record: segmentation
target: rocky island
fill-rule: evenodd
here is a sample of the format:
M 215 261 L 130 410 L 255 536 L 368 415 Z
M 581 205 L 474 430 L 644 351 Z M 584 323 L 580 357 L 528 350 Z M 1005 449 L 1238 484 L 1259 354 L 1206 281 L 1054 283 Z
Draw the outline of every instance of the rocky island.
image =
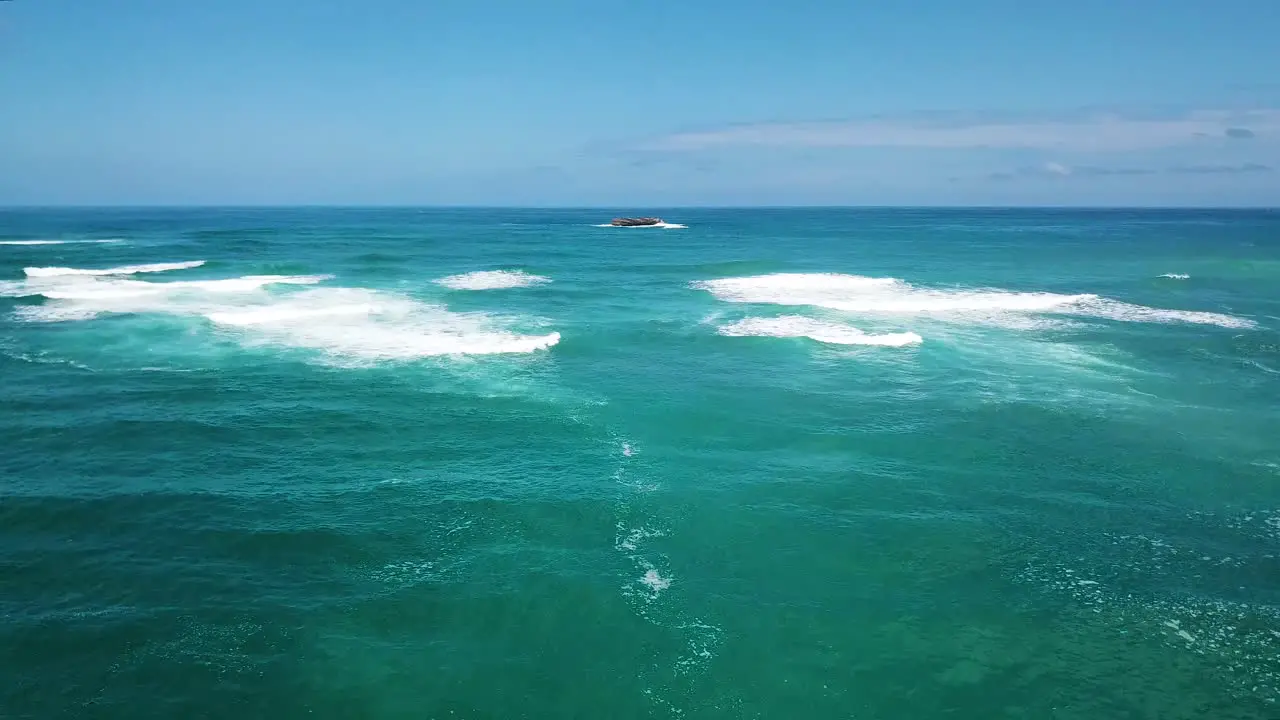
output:
M 660 218 L 648 217 L 624 217 L 622 218 L 616 218 L 611 221 L 611 225 L 617 227 L 626 227 L 651 226 L 663 224 L 663 222 Z

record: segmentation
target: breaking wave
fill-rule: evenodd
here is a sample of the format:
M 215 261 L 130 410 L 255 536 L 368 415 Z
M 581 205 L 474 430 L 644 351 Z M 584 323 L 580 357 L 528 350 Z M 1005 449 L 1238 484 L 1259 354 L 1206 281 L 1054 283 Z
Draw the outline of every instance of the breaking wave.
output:
M 29 267 L 24 269 L 25 276 L 32 277 L 81 276 L 97 276 L 128 275 L 144 273 L 153 273 L 189 269 L 200 267 L 206 264 L 204 260 L 195 261 L 168 263 L 160 263 L 124 266 L 105 269 L 83 269 L 60 267 Z
M 247 293 L 259 290 L 270 285 L 308 285 L 320 283 L 331 277 L 326 275 L 298 276 L 262 275 L 217 280 L 183 281 L 157 283 L 123 279 L 105 279 L 94 276 L 65 276 L 53 282 L 42 279 L 31 280 L 24 283 L 10 283 L 0 287 L 0 294 L 14 296 L 42 296 L 50 300 L 79 301 L 88 309 L 96 310 L 95 314 L 104 313 L 131 313 L 148 312 L 169 301 L 176 301 L 184 297 L 198 301 L 200 295 Z
M 523 335 L 500 328 L 485 314 L 452 312 L 441 306 L 425 304 L 402 296 L 354 288 L 322 288 L 303 292 L 267 306 L 206 313 L 204 317 L 221 326 L 255 331 L 266 340 L 359 360 L 402 360 L 445 355 L 528 353 L 546 349 L 558 343 L 561 334 Z
M 14 312 L 18 319 L 30 322 L 61 322 L 87 320 L 106 314 L 158 314 L 199 319 L 232 334 L 246 346 L 273 345 L 317 351 L 337 361 L 362 363 L 452 355 L 527 353 L 550 348 L 560 341 L 560 333 L 522 334 L 505 327 L 496 318 L 484 313 L 461 313 L 395 293 L 357 288 L 317 287 L 274 293 L 273 286 L 313 286 L 330 278 L 324 275 L 290 276 L 267 275 L 183 282 L 149 282 L 102 275 L 53 275 L 0 284 L 0 295 L 46 298 L 44 304 L 19 306 Z
M 1182 280 L 1189 279 L 1191 275 L 1182 273 L 1166 273 L 1159 276 L 1161 278 L 1173 279 Z
M 480 271 L 451 276 L 436 280 L 437 284 L 453 290 L 484 290 L 518 288 L 550 283 L 552 279 L 542 276 L 530 274 L 521 271 Z
M 801 316 L 784 316 L 773 318 L 749 318 L 718 328 L 721 335 L 738 337 L 756 336 L 786 338 L 803 337 L 827 344 L 900 347 L 922 343 L 922 337 L 912 332 L 881 334 L 868 334 L 859 329 L 841 324 L 824 322 Z
M 1239 329 L 1255 327 L 1252 321 L 1218 313 L 1159 309 L 1108 299 L 1092 294 L 1069 295 L 1044 292 L 1015 292 L 996 289 L 938 289 L 917 287 L 898 279 L 836 274 L 779 274 L 693 282 L 693 287 L 708 291 L 720 300 L 729 302 L 821 307 L 859 315 L 899 315 L 928 316 L 943 320 L 976 321 L 1023 326 L 1028 315 L 1053 315 L 1097 318 L 1123 322 L 1176 323 L 1204 324 Z

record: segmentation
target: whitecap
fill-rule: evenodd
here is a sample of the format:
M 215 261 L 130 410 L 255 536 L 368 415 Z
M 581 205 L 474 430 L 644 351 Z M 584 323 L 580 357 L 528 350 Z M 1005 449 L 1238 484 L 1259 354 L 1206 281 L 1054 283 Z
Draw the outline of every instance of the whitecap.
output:
M 81 276 L 106 276 L 164 272 L 202 267 L 206 260 L 193 261 L 134 265 L 103 269 L 84 269 L 60 267 L 29 267 L 24 269 L 25 276 L 32 277 Z
M 1236 329 L 1247 329 L 1255 327 L 1255 323 L 1249 320 L 1228 315 L 1210 312 L 1161 309 L 1132 304 L 1091 295 L 1083 296 L 1069 307 L 1064 309 L 1066 313 L 1112 320 L 1122 322 L 1179 323 L 1213 325 Z
M 110 278 L 106 279 L 93 276 L 71 276 L 66 280 L 52 282 L 30 281 L 22 286 L 28 295 L 40 295 L 53 300 L 84 301 L 98 304 L 102 312 L 145 312 L 153 308 L 162 309 L 175 297 L 185 294 L 225 294 L 248 293 L 260 290 L 269 285 L 313 285 L 329 279 L 327 275 L 298 276 L 260 275 L 215 280 L 155 282 Z
M 201 318 L 251 346 L 272 345 L 316 351 L 340 363 L 362 364 L 445 355 L 525 354 L 553 347 L 561 338 L 557 332 L 528 334 L 515 331 L 486 313 L 456 313 L 441 305 L 431 305 L 396 293 L 341 287 L 313 287 L 284 292 L 268 291 L 275 286 L 314 286 L 331 278 L 327 275 L 256 275 L 199 281 L 151 282 L 105 275 L 39 274 L 22 282 L 0 283 L 0 294 L 45 297 L 45 304 L 19 306 L 13 314 L 25 322 L 66 322 L 90 319 L 103 314 L 160 314 Z
M 1029 316 L 1056 315 L 1099 318 L 1125 322 L 1210 324 L 1230 328 L 1250 328 L 1256 326 L 1252 321 L 1219 313 L 1157 309 L 1104 298 L 1091 294 L 1063 294 L 1044 292 L 1019 292 L 996 289 L 921 288 L 895 278 L 834 274 L 779 274 L 730 278 L 695 282 L 692 287 L 708 291 L 720 300 L 729 302 L 821 307 L 858 315 L 926 316 L 942 320 L 965 322 L 984 322 L 1022 329 L 1037 326 L 1026 321 Z
M 550 283 L 551 279 L 543 276 L 517 271 L 495 270 L 497 271 L 479 271 L 446 277 L 435 281 L 438 284 L 453 290 L 484 290 L 518 288 Z
M 1182 273 L 1166 273 L 1159 276 L 1161 278 L 1173 279 L 1182 280 L 1189 279 L 1191 275 Z
M 460 313 L 394 293 L 356 288 L 330 287 L 300 289 L 282 292 L 268 290 L 276 286 L 310 286 L 331 279 L 326 275 L 291 276 L 265 275 L 194 281 L 154 282 L 99 275 L 56 275 L 32 277 L 23 282 L 0 283 L 0 294 L 44 297 L 51 302 L 15 308 L 17 319 L 33 322 L 81 321 L 105 314 L 155 314 L 199 318 L 233 335 L 247 345 L 268 345 L 314 350 L 342 364 L 415 359 L 435 356 L 530 353 L 549 348 L 560 342 L 560 333 L 524 334 L 509 328 L 497 318 L 484 313 Z
M 325 288 L 302 292 L 269 304 L 206 313 L 205 318 L 220 326 L 254 333 L 249 342 L 277 344 L 320 351 L 335 358 L 359 362 L 407 360 L 448 355 L 524 354 L 547 349 L 561 341 L 560 333 L 522 334 L 500 327 L 494 318 L 484 313 L 459 313 L 404 297 L 376 291 L 350 288 Z
M 783 316 L 774 318 L 747 318 L 719 328 L 720 335 L 736 337 L 752 336 L 786 338 L 804 337 L 827 344 L 900 347 L 922 343 L 922 337 L 912 332 L 881 334 L 868 334 L 858 328 L 835 323 L 824 322 L 801 316 Z

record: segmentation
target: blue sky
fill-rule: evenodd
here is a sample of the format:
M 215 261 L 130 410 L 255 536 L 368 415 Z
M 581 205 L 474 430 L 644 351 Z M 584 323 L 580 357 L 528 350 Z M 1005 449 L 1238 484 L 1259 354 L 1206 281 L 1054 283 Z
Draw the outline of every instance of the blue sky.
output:
M 218 0 L 214 2 L 15 0 L 0 4 L 0 204 L 317 204 L 660 205 L 897 204 L 1280 205 L 1280 4 L 1272 0 L 1165 0 L 1159 3 L 1082 0 L 835 2 L 728 0 L 545 2 L 462 0 Z

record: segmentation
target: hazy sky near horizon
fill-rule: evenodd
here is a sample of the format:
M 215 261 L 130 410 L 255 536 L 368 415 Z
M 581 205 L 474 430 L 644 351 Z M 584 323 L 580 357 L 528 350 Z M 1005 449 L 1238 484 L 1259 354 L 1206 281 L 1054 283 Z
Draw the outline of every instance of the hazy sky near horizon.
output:
M 859 3 L 735 0 L 544 2 L 460 0 L 222 0 L 218 2 L 15 0 L 0 4 L 0 204 L 456 204 L 525 205 L 951 204 L 1280 205 L 1280 4 L 1272 0 L 1168 0 L 1162 2 L 982 0 Z

